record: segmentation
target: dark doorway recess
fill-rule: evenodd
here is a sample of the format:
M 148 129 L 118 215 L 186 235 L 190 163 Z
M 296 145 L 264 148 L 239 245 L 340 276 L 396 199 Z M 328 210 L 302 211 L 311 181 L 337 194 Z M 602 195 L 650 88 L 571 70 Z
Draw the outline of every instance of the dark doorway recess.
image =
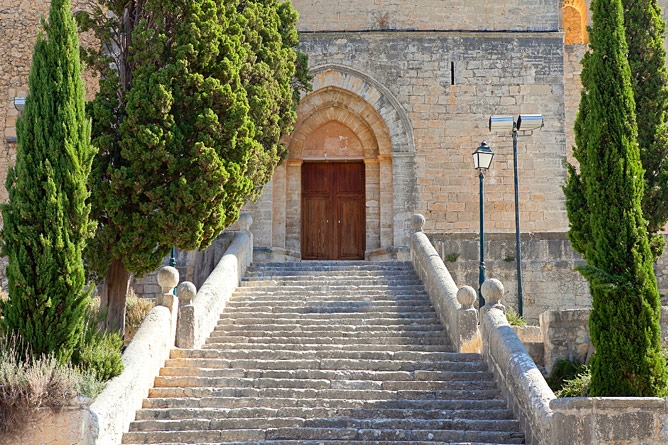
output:
M 302 164 L 302 237 L 301 248 L 302 260 L 364 260 L 365 242 L 365 165 L 361 162 L 336 162 L 328 163 L 315 162 Z

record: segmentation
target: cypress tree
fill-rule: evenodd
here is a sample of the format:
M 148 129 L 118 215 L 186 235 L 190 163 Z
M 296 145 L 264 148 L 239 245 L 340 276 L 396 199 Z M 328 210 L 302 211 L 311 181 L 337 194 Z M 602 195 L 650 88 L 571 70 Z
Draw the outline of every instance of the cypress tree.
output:
M 82 251 L 90 234 L 87 180 L 94 152 L 90 145 L 90 124 L 85 115 L 85 97 L 80 64 L 77 28 L 71 12 L 69 0 L 52 0 L 48 23 L 42 22 L 47 36 L 39 35 L 34 50 L 29 82 L 30 94 L 26 102 L 24 113 L 17 125 L 18 143 L 16 165 L 9 172 L 6 184 L 10 202 L 2 206 L 4 225 L 2 232 L 2 254 L 8 256 L 9 300 L 2 305 L 3 323 L 5 330 L 20 337 L 33 354 L 53 353 L 63 362 L 69 360 L 82 332 L 88 295 L 83 289 L 85 284 Z
M 569 236 L 575 249 L 583 254 L 587 265 L 578 269 L 588 279 L 593 300 L 593 308 L 589 323 L 592 341 L 596 349 L 591 365 L 592 373 L 590 393 L 594 396 L 657 396 L 665 390 L 667 377 L 664 358 L 660 355 L 659 314 L 660 307 L 646 223 L 642 215 L 643 175 L 636 138 L 637 128 L 629 65 L 626 59 L 627 47 L 624 32 L 621 0 L 592 0 L 593 26 L 590 32 L 590 52 L 583 58 L 582 83 L 582 97 L 575 127 L 577 148 L 573 152 L 580 165 L 580 173 L 569 165 L 569 177 L 564 188 L 570 224 Z
M 623 0 L 625 34 L 628 46 L 628 57 L 631 73 L 631 82 L 636 106 L 635 110 L 638 124 L 638 134 L 637 139 L 640 151 L 640 157 L 644 171 L 644 180 L 645 184 L 642 202 L 643 215 L 648 224 L 648 230 L 652 236 L 651 245 L 656 259 L 661 255 L 664 245 L 663 237 L 658 233 L 668 221 L 668 129 L 666 125 L 668 105 L 668 76 L 665 63 L 666 52 L 664 46 L 665 24 L 661 16 L 661 10 L 658 6 L 656 0 Z

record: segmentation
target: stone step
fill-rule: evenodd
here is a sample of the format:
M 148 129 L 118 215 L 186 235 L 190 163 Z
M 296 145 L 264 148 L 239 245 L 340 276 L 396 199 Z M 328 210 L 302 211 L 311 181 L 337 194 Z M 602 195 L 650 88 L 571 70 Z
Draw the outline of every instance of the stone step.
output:
M 362 288 L 357 288 L 349 286 L 295 286 L 291 288 L 290 286 L 277 286 L 273 287 L 238 287 L 234 292 L 233 298 L 249 295 L 275 295 L 282 296 L 286 295 L 303 296 L 315 296 L 353 295 L 357 296 L 404 295 L 422 296 L 427 294 L 422 286 L 394 286 L 383 289 L 377 286 L 365 286 Z
M 213 377 L 179 376 L 156 376 L 153 387 L 160 388 L 166 387 L 189 388 L 242 388 L 265 389 L 275 388 L 286 389 L 316 389 L 323 390 L 334 389 L 398 391 L 463 390 L 493 390 L 497 387 L 494 381 L 477 380 L 473 381 L 448 380 L 432 381 L 428 380 L 414 381 L 349 380 L 337 380 L 308 378 L 304 379 L 280 378 Z
M 213 331 L 210 338 L 215 338 L 225 342 L 279 344 L 315 344 L 328 345 L 361 344 L 372 345 L 376 344 L 389 345 L 449 345 L 449 340 L 444 331 L 417 331 L 409 333 L 403 332 L 386 332 L 381 335 L 377 334 L 372 337 L 367 335 L 353 336 L 332 336 L 324 337 L 318 333 L 306 333 L 290 332 L 281 336 L 275 332 L 267 333 L 263 336 L 261 331 L 250 337 L 246 331 L 241 335 L 231 335 L 223 331 Z
M 315 312 L 289 313 L 246 312 L 242 313 L 238 312 L 221 314 L 219 324 L 227 322 L 248 322 L 251 320 L 273 321 L 277 323 L 285 321 L 305 320 L 308 321 L 322 321 L 335 320 L 341 323 L 341 319 L 348 320 L 354 319 L 359 323 L 360 321 L 366 323 L 367 320 L 415 320 L 419 322 L 423 320 L 435 321 L 440 322 L 438 316 L 432 311 L 425 311 L 421 312 L 413 311 L 408 312 L 390 311 L 369 311 L 359 312 L 350 310 L 347 312 Z
M 344 360 L 383 361 L 394 361 L 403 362 L 407 361 L 426 362 L 472 362 L 483 363 L 480 354 L 464 354 L 449 352 L 397 351 L 360 351 L 330 350 L 292 351 L 288 350 L 256 349 L 219 350 L 209 349 L 172 349 L 170 358 L 212 358 L 232 360 L 310 360 L 316 359 L 324 361 L 331 359 Z
M 428 361 L 392 360 L 344 359 L 304 359 L 300 360 L 248 359 L 239 359 L 233 360 L 211 357 L 174 357 L 166 362 L 166 366 L 194 367 L 215 368 L 233 368 L 275 370 L 297 369 L 302 370 L 308 369 L 331 370 L 382 371 L 416 371 L 420 370 L 433 371 L 466 372 L 488 371 L 487 364 L 481 361 Z M 211 350 L 204 350 L 204 352 L 219 352 Z
M 168 366 L 160 369 L 160 376 L 224 377 L 233 377 L 257 379 L 262 378 L 285 379 L 311 379 L 344 380 L 398 381 L 413 381 L 417 382 L 424 381 L 479 381 L 492 380 L 493 376 L 491 372 L 439 371 L 420 370 L 411 372 L 403 371 L 331 370 L 307 369 L 272 370 L 233 368 L 210 368 L 181 366 Z
M 343 399 L 312 398 L 304 399 L 267 397 L 263 398 L 251 397 L 217 397 L 198 398 L 189 397 L 170 397 L 166 398 L 154 397 L 148 398 L 143 401 L 143 408 L 167 409 L 172 408 L 213 408 L 217 409 L 260 408 L 282 409 L 289 408 L 360 409 L 372 410 L 393 409 L 409 412 L 415 410 L 474 410 L 483 412 L 487 410 L 507 410 L 506 401 L 500 397 L 481 400 L 467 398 L 461 399 L 395 399 L 378 400 L 356 399 L 347 400 Z
M 300 350 L 332 350 L 355 351 L 411 351 L 434 352 L 453 352 L 453 348 L 449 345 L 436 344 L 432 345 L 363 344 L 334 344 L 298 343 L 287 344 L 273 343 L 229 343 L 225 337 L 209 337 L 206 344 L 217 349 L 262 349 L 285 350 L 299 351 Z
M 331 330 L 353 328 L 357 330 L 384 329 L 391 327 L 399 330 L 405 327 L 421 327 L 427 329 L 443 330 L 440 320 L 434 315 L 427 317 L 414 317 L 410 318 L 394 317 L 370 317 L 366 320 L 353 314 L 349 317 L 339 314 L 308 314 L 301 317 L 293 318 L 279 318 L 275 319 L 269 318 L 221 318 L 215 326 L 219 329 L 233 329 L 272 330 L 292 330 L 299 327 L 303 330 L 316 330 L 324 326 L 332 326 Z
M 355 338 L 362 336 L 371 336 L 375 337 L 386 336 L 399 336 L 407 338 L 419 337 L 427 333 L 437 334 L 444 333 L 443 327 L 437 324 L 387 325 L 376 325 L 362 326 L 355 324 L 335 324 L 330 324 L 311 325 L 289 324 L 259 325 L 260 326 L 246 325 L 240 326 L 234 325 L 224 326 L 216 326 L 213 331 L 224 333 L 231 336 L 269 336 L 290 337 L 295 336 L 304 338 L 313 337 L 321 337 L 328 334 L 338 337 Z
M 226 307 L 222 316 L 240 316 L 257 314 L 260 317 L 271 314 L 277 316 L 310 313 L 346 313 L 352 310 L 356 312 L 363 312 L 370 314 L 377 312 L 398 312 L 403 313 L 435 311 L 428 301 L 424 301 L 419 305 L 400 304 L 396 302 L 352 301 L 337 301 L 327 305 L 314 305 L 308 301 L 301 304 L 287 305 L 282 304 L 278 306 L 272 305 L 261 305 L 254 303 L 243 303 L 236 301 L 231 301 Z
M 369 304 L 392 305 L 397 305 L 402 307 L 423 306 L 431 303 L 427 296 L 411 295 L 403 295 L 387 296 L 389 295 L 375 296 L 352 295 L 344 296 L 300 296 L 296 295 L 284 296 L 274 296 L 269 294 L 265 295 L 236 297 L 232 298 L 226 307 L 234 307 L 238 306 L 251 307 L 275 307 L 281 305 L 288 307 L 293 306 L 320 308 L 338 307 L 341 305 L 358 304 L 371 305 Z
M 404 286 L 408 285 L 413 286 L 421 286 L 422 282 L 415 276 L 407 275 L 404 277 L 359 277 L 355 279 L 344 275 L 339 276 L 330 276 L 326 278 L 305 277 L 301 276 L 287 276 L 271 278 L 261 277 L 251 279 L 244 277 L 240 286 L 245 288 L 285 286 L 295 287 L 312 286 L 340 286 L 345 283 L 349 283 L 355 286 L 374 286 L 385 287 Z
M 243 408 L 217 408 L 156 408 L 142 409 L 137 412 L 137 420 L 199 419 L 231 419 L 288 417 L 307 419 L 320 418 L 330 419 L 335 418 L 374 419 L 412 419 L 435 420 L 466 419 L 471 420 L 514 420 L 514 415 L 511 409 L 464 409 L 454 410 L 432 409 L 371 408 L 288 407 L 272 408 L 257 407 Z
M 308 261 L 288 262 L 273 262 L 255 263 L 251 265 L 250 270 L 285 269 L 293 270 L 302 269 L 317 269 L 340 268 L 354 270 L 372 270 L 379 269 L 383 270 L 398 269 L 414 270 L 411 261 L 390 261 L 386 262 L 376 261 L 331 261 L 327 260 L 323 261 L 313 260 Z
M 302 443 L 306 440 L 319 441 L 323 440 L 356 441 L 397 441 L 414 443 L 418 441 L 445 442 L 452 443 L 453 441 L 469 443 L 473 442 L 492 443 L 523 443 L 524 439 L 522 433 L 512 432 L 504 432 L 465 430 L 416 430 L 382 429 L 327 428 L 284 427 L 286 428 L 206 430 L 128 432 L 123 435 L 124 443 L 162 443 L 166 442 L 181 443 L 189 443 L 243 441 L 288 440 L 296 440 Z
M 204 419 L 200 418 L 178 419 L 161 419 L 139 420 L 132 423 L 130 431 L 168 431 L 201 430 L 254 429 L 291 428 L 313 428 L 396 429 L 416 431 L 421 430 L 453 430 L 474 431 L 519 432 L 519 422 L 515 420 L 459 419 L 421 419 L 387 418 L 359 419 L 350 417 L 316 418 L 288 417 L 279 412 L 277 417 L 218 418 Z
M 472 399 L 477 400 L 496 399 L 501 397 L 498 389 L 471 389 L 461 390 L 457 389 L 445 390 L 394 390 L 342 389 L 290 388 L 229 388 L 207 387 L 154 387 L 149 390 L 149 397 L 165 398 L 180 397 L 238 397 L 261 398 L 285 398 L 340 399 L 351 400 L 414 399 L 418 398 L 427 400 L 440 399 Z

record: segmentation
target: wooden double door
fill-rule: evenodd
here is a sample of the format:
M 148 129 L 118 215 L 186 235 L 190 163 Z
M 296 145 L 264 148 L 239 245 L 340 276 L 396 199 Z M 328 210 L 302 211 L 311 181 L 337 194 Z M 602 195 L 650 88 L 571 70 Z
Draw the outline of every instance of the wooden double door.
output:
M 302 258 L 308 260 L 357 260 L 364 259 L 366 226 L 365 209 L 365 168 L 363 162 L 349 163 L 318 163 L 302 163 L 302 236 L 301 249 Z

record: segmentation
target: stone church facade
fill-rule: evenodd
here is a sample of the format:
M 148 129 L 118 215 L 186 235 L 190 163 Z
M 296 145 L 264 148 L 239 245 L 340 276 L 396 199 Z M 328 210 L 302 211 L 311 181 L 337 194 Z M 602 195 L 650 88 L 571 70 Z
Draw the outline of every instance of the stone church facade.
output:
M 442 256 L 462 257 L 452 268 L 457 284 L 476 284 L 463 270 L 477 271 L 474 241 L 479 227 L 478 178 L 470 155 L 485 139 L 497 154 L 485 180 L 485 228 L 498 255 L 491 259 L 488 269 L 506 282 L 512 302 L 512 267 L 514 218 L 512 135 L 489 133 L 488 116 L 542 113 L 546 125 L 540 130 L 520 135 L 518 148 L 521 228 L 536 250 L 525 249 L 527 263 L 526 293 L 537 300 L 525 306 L 534 319 L 541 311 L 554 306 L 588 306 L 588 287 L 578 276 L 575 287 L 566 291 L 570 300 L 563 300 L 564 286 L 573 285 L 572 265 L 578 260 L 563 237 L 569 227 L 561 187 L 566 177 L 566 164 L 574 138 L 572 130 L 579 100 L 580 59 L 586 48 L 587 0 L 498 0 L 494 2 L 450 0 L 379 0 L 357 1 L 292 0 L 300 16 L 301 48 L 308 54 L 314 89 L 301 99 L 294 133 L 285 139 L 290 157 L 278 168 L 259 201 L 245 207 L 254 217 L 253 230 L 258 259 L 282 261 L 300 259 L 402 259 L 408 242 L 411 214 L 420 213 L 426 217 L 425 231 L 438 238 Z M 8 165 L 13 163 L 16 145 L 14 97 L 25 96 L 32 48 L 40 14 L 48 9 L 48 0 L 0 0 L 0 90 L 3 96 L 0 111 L 0 181 L 3 185 Z M 656 267 L 664 294 L 668 291 L 668 259 Z M 88 79 L 88 95 L 95 92 L 95 79 Z M 85 0 L 73 0 L 73 8 L 85 7 Z M 532 292 L 531 284 L 550 282 Z M 668 0 L 659 0 L 661 7 L 668 8 Z M 8 199 L 2 186 L 0 200 Z M 544 257 L 530 257 L 539 250 Z M 548 275 L 563 270 L 567 275 Z

